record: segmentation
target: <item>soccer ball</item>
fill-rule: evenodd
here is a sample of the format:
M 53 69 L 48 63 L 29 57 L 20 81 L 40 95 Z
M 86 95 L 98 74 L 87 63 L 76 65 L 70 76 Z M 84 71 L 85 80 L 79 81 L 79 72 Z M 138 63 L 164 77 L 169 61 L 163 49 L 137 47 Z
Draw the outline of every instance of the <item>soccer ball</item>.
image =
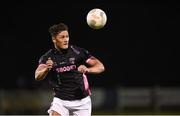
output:
M 91 28 L 96 29 L 100 29 L 104 27 L 107 21 L 107 17 L 105 12 L 101 9 L 97 8 L 93 8 L 95 9 L 90 10 L 87 15 L 86 19 L 87 23 Z

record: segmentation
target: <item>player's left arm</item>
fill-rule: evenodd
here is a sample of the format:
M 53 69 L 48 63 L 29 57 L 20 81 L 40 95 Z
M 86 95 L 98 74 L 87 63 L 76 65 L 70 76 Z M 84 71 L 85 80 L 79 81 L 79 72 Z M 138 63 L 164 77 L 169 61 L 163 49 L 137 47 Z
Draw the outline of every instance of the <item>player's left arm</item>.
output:
M 83 73 L 98 74 L 104 71 L 105 69 L 105 68 L 102 62 L 98 59 L 94 57 L 90 57 L 92 58 L 89 58 L 86 62 L 88 66 L 88 67 L 84 65 L 80 65 L 78 68 L 78 72 L 79 71 Z

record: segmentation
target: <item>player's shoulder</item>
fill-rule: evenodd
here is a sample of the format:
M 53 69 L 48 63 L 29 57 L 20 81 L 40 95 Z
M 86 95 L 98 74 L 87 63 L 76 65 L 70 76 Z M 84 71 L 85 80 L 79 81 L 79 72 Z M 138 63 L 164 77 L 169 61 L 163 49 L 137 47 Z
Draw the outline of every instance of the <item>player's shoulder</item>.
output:
M 52 49 L 47 50 L 44 54 L 45 55 L 49 55 L 53 53 L 55 51 Z
M 84 51 L 85 49 L 85 48 L 75 45 L 70 45 L 71 49 L 80 51 Z
M 47 57 L 52 55 L 53 53 L 53 49 L 50 49 L 46 51 L 40 56 L 43 57 Z
M 80 55 L 89 54 L 89 51 L 86 49 L 85 48 L 74 45 L 69 46 L 71 47 L 71 48 L 76 54 Z
M 82 48 L 76 45 L 72 45 L 71 43 L 70 48 L 79 49 L 80 49 Z
M 51 53 L 52 55 L 52 49 L 50 49 L 41 54 L 40 58 L 39 59 L 39 63 L 45 63 L 45 62 L 48 58 L 52 56 Z

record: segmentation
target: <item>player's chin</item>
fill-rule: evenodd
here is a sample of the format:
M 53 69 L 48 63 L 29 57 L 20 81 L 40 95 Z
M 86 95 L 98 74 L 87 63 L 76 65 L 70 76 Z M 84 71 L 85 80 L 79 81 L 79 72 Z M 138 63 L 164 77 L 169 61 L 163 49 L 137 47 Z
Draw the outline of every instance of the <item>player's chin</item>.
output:
M 64 45 L 63 44 L 62 49 L 68 49 L 69 46 L 68 45 Z

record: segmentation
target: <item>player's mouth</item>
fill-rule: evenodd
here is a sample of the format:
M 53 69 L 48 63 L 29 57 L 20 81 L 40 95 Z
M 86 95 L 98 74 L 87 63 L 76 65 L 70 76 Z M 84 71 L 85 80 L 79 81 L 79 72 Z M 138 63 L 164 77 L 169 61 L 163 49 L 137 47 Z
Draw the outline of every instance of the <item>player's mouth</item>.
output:
M 63 48 L 68 48 L 68 42 L 62 44 L 63 46 Z
M 62 44 L 66 46 L 68 45 L 68 41 L 67 43 Z

